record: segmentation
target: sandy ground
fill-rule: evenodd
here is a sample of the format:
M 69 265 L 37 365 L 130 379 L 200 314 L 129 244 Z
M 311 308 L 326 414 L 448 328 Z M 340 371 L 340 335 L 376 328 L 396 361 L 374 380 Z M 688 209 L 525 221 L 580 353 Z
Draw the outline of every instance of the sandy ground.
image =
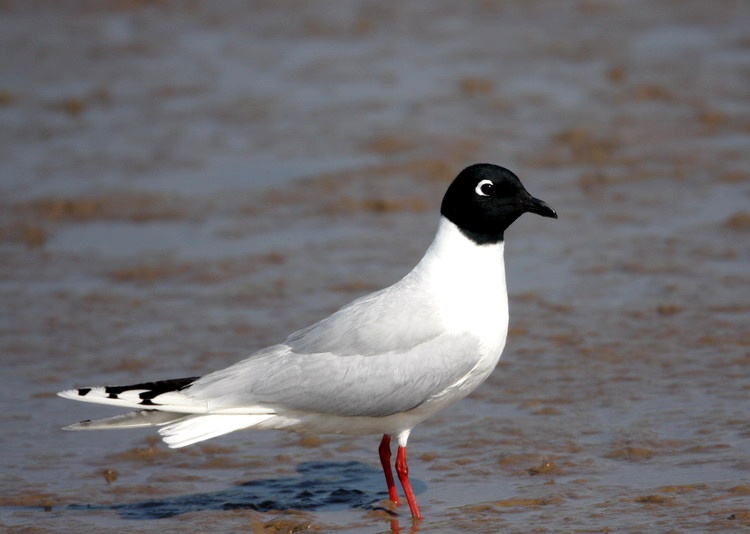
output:
M 750 525 L 750 4 L 743 1 L 625 1 L 343 2 L 121 2 L 0 2 L 0 314 L 1 408 L 0 527 L 7 532 L 157 531 L 341 532 L 741 532 Z M 74 386 L 196 375 L 224 366 L 406 273 L 430 243 L 443 190 L 461 168 L 478 160 L 503 164 L 518 173 L 530 191 L 558 209 L 559 221 L 525 216 L 506 234 L 512 332 L 497 371 L 474 395 L 416 428 L 410 441 L 411 472 L 426 520 L 414 526 L 406 509 L 389 506 L 377 459 L 378 437 L 302 436 L 277 432 L 235 434 L 179 451 L 168 450 L 150 431 L 65 433 L 60 426 L 113 411 L 64 401 L 53 393 Z

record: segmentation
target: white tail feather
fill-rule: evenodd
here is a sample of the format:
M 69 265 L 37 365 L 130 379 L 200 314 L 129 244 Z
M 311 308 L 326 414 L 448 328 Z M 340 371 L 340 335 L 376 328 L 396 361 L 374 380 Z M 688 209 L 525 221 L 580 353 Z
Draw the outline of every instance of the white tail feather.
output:
M 274 416 L 274 414 L 240 415 L 204 415 L 188 416 L 167 425 L 159 430 L 163 440 L 170 448 L 179 448 L 228 433 L 257 425 Z
M 120 393 L 114 397 L 110 396 L 103 387 L 95 387 L 91 388 L 65 390 L 58 393 L 60 397 L 78 401 L 109 405 L 126 408 L 147 409 L 156 409 L 167 412 L 173 412 L 185 414 L 206 413 L 208 409 L 206 401 L 193 398 L 176 391 L 172 391 L 161 394 L 151 400 L 150 404 L 145 403 L 138 395 L 149 390 L 130 390 Z M 85 394 L 80 393 L 85 390 Z
M 182 447 L 241 429 L 257 425 L 276 415 L 273 410 L 267 407 L 251 405 L 247 406 L 211 407 L 209 401 L 191 397 L 189 387 L 198 378 L 183 378 L 121 386 L 91 387 L 62 391 L 57 395 L 73 400 L 138 409 L 138 411 L 94 421 L 86 421 L 68 426 L 65 430 L 84 430 L 157 426 L 163 427 L 159 432 L 166 444 L 172 448 Z
M 64 427 L 64 430 L 71 430 L 75 431 L 82 430 L 117 429 L 126 429 L 143 427 L 160 426 L 187 417 L 184 413 L 165 412 L 152 410 L 141 410 L 111 417 L 90 421 L 84 421 Z

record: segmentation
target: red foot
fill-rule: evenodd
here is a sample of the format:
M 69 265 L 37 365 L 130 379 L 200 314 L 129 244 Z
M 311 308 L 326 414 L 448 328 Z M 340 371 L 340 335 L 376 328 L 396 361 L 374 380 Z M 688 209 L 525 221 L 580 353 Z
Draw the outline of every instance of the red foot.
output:
M 394 480 L 390 464 L 391 457 L 390 442 L 391 438 L 389 434 L 384 434 L 379 447 L 379 452 L 381 464 L 383 469 L 388 489 L 390 500 L 395 504 L 399 504 L 399 499 Z
M 406 447 L 399 446 L 397 452 L 397 457 L 395 467 L 402 486 L 413 517 L 416 519 L 422 519 L 422 517 L 408 477 L 408 467 L 406 457 Z

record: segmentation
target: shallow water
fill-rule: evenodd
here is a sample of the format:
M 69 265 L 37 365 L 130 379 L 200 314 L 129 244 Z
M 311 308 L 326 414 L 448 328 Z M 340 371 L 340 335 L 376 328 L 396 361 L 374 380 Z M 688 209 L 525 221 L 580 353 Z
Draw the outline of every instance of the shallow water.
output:
M 67 532 L 105 528 L 131 532 L 172 531 L 517 532 L 742 532 L 750 526 L 750 300 L 750 5 L 743 2 L 601 2 L 410 2 L 402 7 L 373 2 L 317 2 L 288 8 L 276 3 L 80 3 L 64 10 L 52 4 L 5 3 L 0 6 L 0 154 L 0 356 L 3 366 L 0 501 L 0 527 L 11 532 Z M 303 436 L 278 432 L 238 433 L 172 452 L 148 430 L 83 433 L 62 432 L 63 425 L 116 412 L 108 408 L 63 401 L 53 393 L 74 386 L 196 375 L 224 366 L 406 273 L 430 243 L 442 192 L 459 169 L 477 160 L 503 164 L 516 171 L 532 193 L 558 209 L 559 221 L 524 216 L 508 231 L 506 255 L 511 303 L 510 341 L 496 372 L 472 396 L 416 428 L 409 442 L 411 477 L 426 520 L 413 526 L 407 510 L 389 505 L 376 454 L 379 437 Z

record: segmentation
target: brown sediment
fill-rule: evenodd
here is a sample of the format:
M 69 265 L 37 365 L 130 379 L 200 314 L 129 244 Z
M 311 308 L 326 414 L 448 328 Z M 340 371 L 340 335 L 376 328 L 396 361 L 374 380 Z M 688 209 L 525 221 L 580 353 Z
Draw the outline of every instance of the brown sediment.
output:
M 192 262 L 176 261 L 165 259 L 156 262 L 152 259 L 149 263 L 119 268 L 110 273 L 110 277 L 113 281 L 121 283 L 152 284 L 162 281 L 174 280 L 182 278 L 199 283 L 206 284 L 220 283 L 240 277 L 245 276 L 250 272 L 267 267 L 282 264 L 286 259 L 284 253 L 272 252 L 229 260 Z
M 462 94 L 470 97 L 474 96 L 490 94 L 494 92 L 495 88 L 494 80 L 482 77 L 467 77 L 459 80 L 459 88 Z
M 312 434 L 300 434 L 298 441 L 298 445 L 308 448 L 318 448 L 324 443 L 323 439 L 319 436 Z
M 608 458 L 623 460 L 634 461 L 648 460 L 654 457 L 655 452 L 650 448 L 631 446 L 627 446 L 629 447 L 615 448 L 607 454 Z
M 532 498 L 513 498 L 494 501 L 491 502 L 492 505 L 503 509 L 510 508 L 524 508 L 544 506 L 555 505 L 564 502 L 564 498 L 557 496 L 550 496 L 552 497 Z
M 653 495 L 647 495 L 636 497 L 634 500 L 635 503 L 650 505 L 648 504 L 663 505 L 673 505 L 677 504 L 674 498 L 662 496 L 654 493 Z
M 69 221 L 78 222 L 104 220 L 126 220 L 134 222 L 142 222 L 190 218 L 195 215 L 181 206 L 187 201 L 171 196 L 152 194 L 121 192 L 106 196 L 62 198 L 43 198 L 16 204 L 12 208 L 24 216 L 32 216 L 38 219 L 50 221 Z
M 49 238 L 49 231 L 42 226 L 32 223 L 14 222 L 6 226 L 0 228 L 0 241 L 15 242 L 19 242 L 25 244 L 27 248 L 32 249 L 43 247 Z
M 746 230 L 750 229 L 750 212 L 738 212 L 732 215 L 725 221 L 724 225 L 728 228 L 734 230 Z
M 543 460 L 538 466 L 532 467 L 528 469 L 529 475 L 533 476 L 541 474 L 547 475 L 556 474 L 554 475 L 560 474 L 564 471 L 558 467 L 557 463 L 551 460 Z
M 254 534 L 275 534 L 303 532 L 317 532 L 321 530 L 311 519 L 307 518 L 301 513 L 296 513 L 304 517 L 295 518 L 277 518 L 269 520 L 255 520 L 250 523 L 250 531 Z
M 60 500 L 52 494 L 44 492 L 39 492 L 32 490 L 25 490 L 12 495 L 0 495 L 0 506 L 19 506 L 38 507 L 48 511 L 53 507 L 60 504 Z
M 410 197 L 401 196 L 397 198 L 372 198 L 358 199 L 347 196 L 340 197 L 321 208 L 321 212 L 326 215 L 336 215 L 356 213 L 360 212 L 379 213 L 389 213 L 406 211 L 415 212 L 421 212 L 426 211 L 429 207 L 426 201 L 422 196 L 415 195 Z
M 116 481 L 119 477 L 119 472 L 115 469 L 108 468 L 101 471 L 103 477 L 107 484 L 111 484 Z
M 364 145 L 365 150 L 366 150 L 380 154 L 393 154 L 406 151 L 414 147 L 414 142 L 397 135 L 386 135 L 371 140 Z
M 684 494 L 688 494 L 709 489 L 707 484 L 702 484 L 701 483 L 697 484 L 677 485 L 671 486 L 662 486 L 656 489 L 660 492 L 665 493 Z
M 613 155 L 621 143 L 617 140 L 598 136 L 587 129 L 582 127 L 578 127 L 559 132 L 555 137 L 554 140 L 569 151 L 571 157 L 578 161 L 582 161 L 602 163 L 608 161 Z
M 131 462 L 140 463 L 148 465 L 157 464 L 175 455 L 176 453 L 167 449 L 162 445 L 159 436 L 153 435 L 145 439 L 146 445 L 142 447 L 135 447 L 128 450 L 109 455 L 109 460 L 113 462 Z
M 642 84 L 633 88 L 631 92 L 632 97 L 636 100 L 647 100 L 670 101 L 675 100 L 675 96 L 669 88 L 663 85 L 657 84 Z

